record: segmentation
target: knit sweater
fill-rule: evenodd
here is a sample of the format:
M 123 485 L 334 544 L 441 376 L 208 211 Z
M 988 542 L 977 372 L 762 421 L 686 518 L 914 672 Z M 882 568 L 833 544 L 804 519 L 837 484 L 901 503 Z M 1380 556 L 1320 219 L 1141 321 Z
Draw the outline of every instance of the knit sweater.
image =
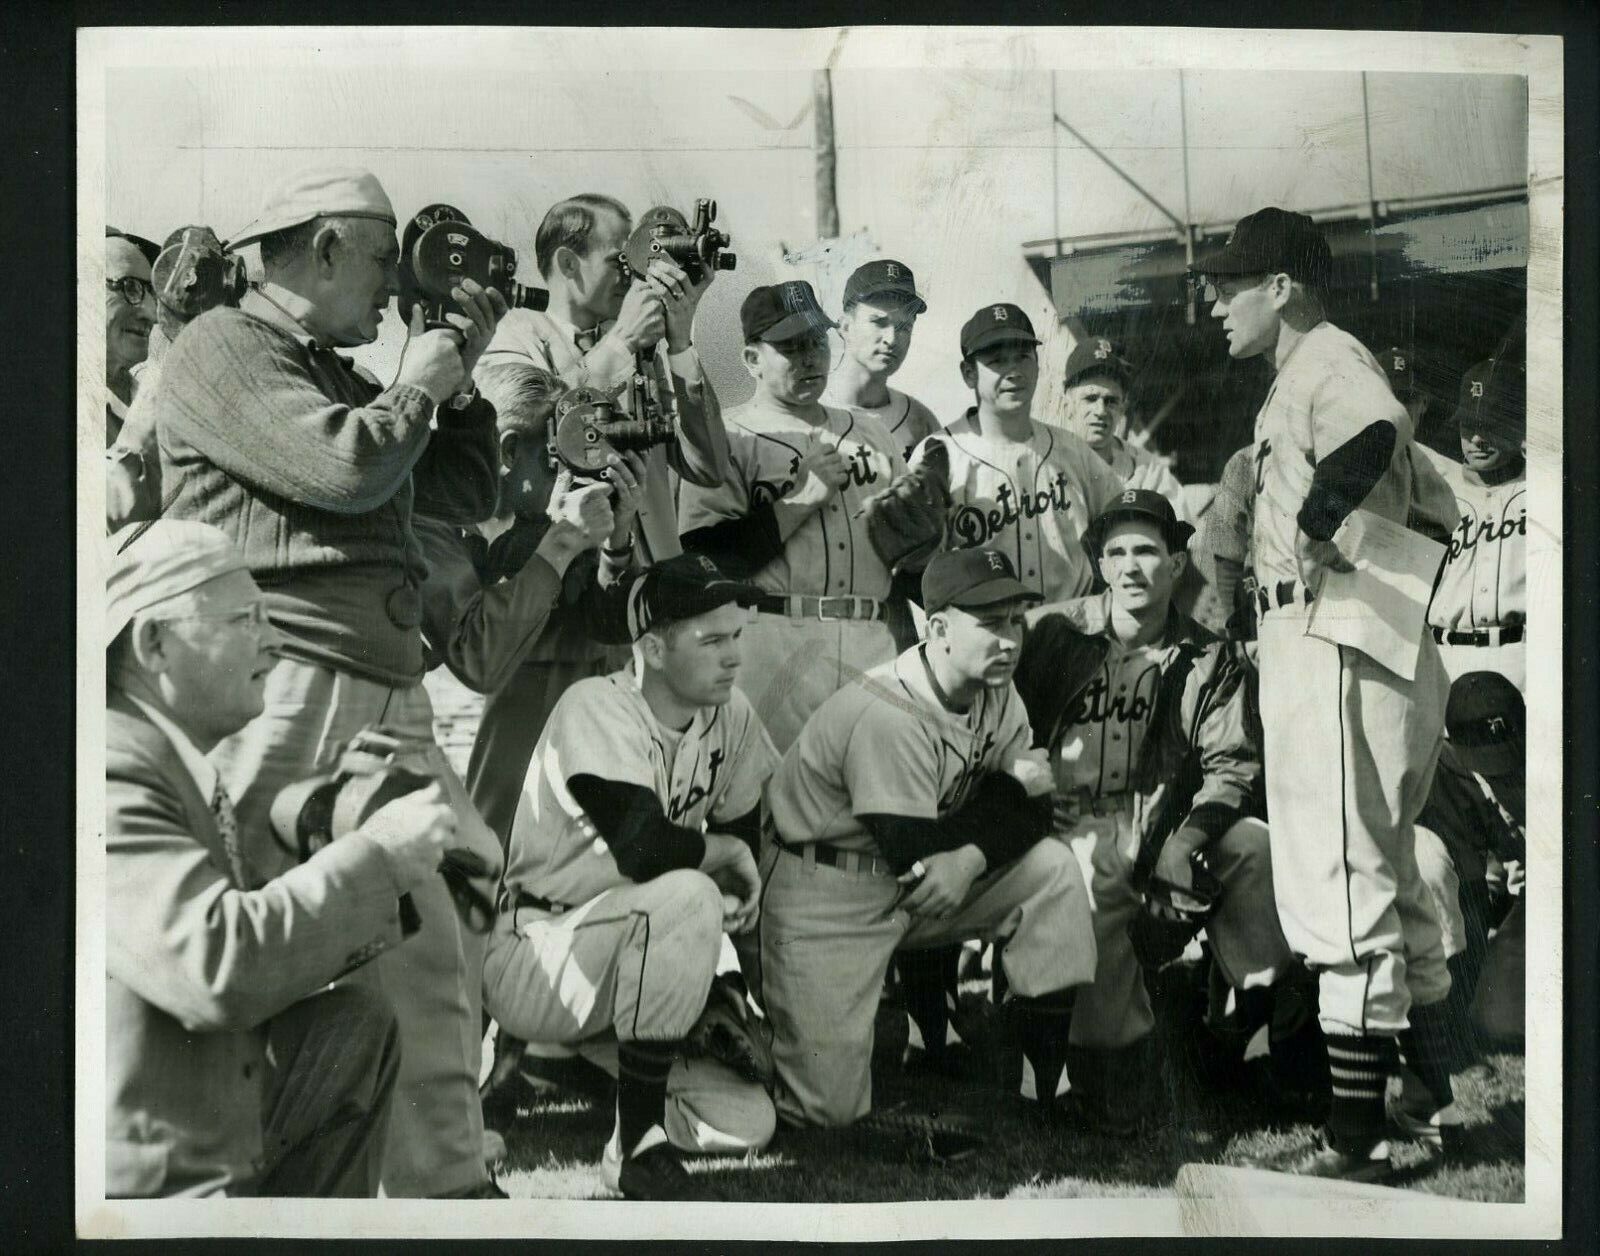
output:
M 384 389 L 339 354 L 321 348 L 269 300 L 252 291 L 237 309 L 215 308 L 190 323 L 170 347 L 152 401 L 168 517 L 195 519 L 219 527 L 239 546 L 265 595 L 272 620 L 287 637 L 284 654 L 393 685 L 417 684 L 424 673 L 420 589 L 427 567 L 411 525 L 413 508 L 461 525 L 476 522 L 492 512 L 497 490 L 494 407 L 481 399 L 459 412 L 440 407 L 438 429 L 429 428 L 436 409 L 426 392 L 405 384 Z

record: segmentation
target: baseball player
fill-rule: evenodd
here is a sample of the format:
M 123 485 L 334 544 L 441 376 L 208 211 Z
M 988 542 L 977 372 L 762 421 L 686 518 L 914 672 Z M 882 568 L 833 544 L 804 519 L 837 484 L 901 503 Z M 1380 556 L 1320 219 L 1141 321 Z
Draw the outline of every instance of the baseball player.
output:
M 1130 930 L 1143 910 L 1166 915 L 1161 905 L 1220 894 L 1204 925 L 1227 984 L 1240 991 L 1268 987 L 1294 963 L 1275 916 L 1267 829 L 1251 807 L 1262 766 L 1247 731 L 1240 667 L 1220 642 L 1172 607 L 1173 590 L 1186 564 L 1192 527 L 1177 518 L 1167 498 L 1152 490 L 1128 489 L 1092 521 L 1084 538 L 1109 588 L 1042 618 L 1031 626 L 1015 682 L 1038 742 L 1048 747 L 1056 798 L 1055 837 L 1071 846 L 1090 890 L 1098 957 L 1093 983 L 1078 992 L 1071 1029 L 1069 1105 L 1088 1123 L 1113 1135 L 1132 1132 L 1154 1071 L 1149 1049 L 1154 1021 L 1135 938 Z
M 941 428 L 936 418 L 923 403 L 889 385 L 888 380 L 901 368 L 910 349 L 917 317 L 927 309 L 926 301 L 916 290 L 913 271 L 898 260 L 883 260 L 862 264 L 846 280 L 838 328 L 845 348 L 823 396 L 823 402 L 876 417 L 898 442 L 907 458 L 919 440 Z
M 964 325 L 960 337 L 962 379 L 975 393 L 975 404 L 961 418 L 919 444 L 911 462 L 921 465 L 935 442 L 947 452 L 952 503 L 948 544 L 958 548 L 990 547 L 1008 555 L 1020 580 L 1045 602 L 1029 614 L 1037 617 L 1058 603 L 1089 593 L 1094 573 L 1081 543 L 1084 529 L 1123 489 L 1123 481 L 1080 437 L 1034 420 L 1029 413 L 1038 379 L 1037 340 L 1027 314 L 1013 304 L 984 305 Z
M 1200 570 L 1204 584 L 1192 612 L 1194 618 L 1214 633 L 1236 639 L 1253 635 L 1253 578 L 1250 571 L 1249 549 L 1255 496 L 1255 446 L 1239 448 L 1225 463 L 1213 499 L 1201 517 L 1193 551 L 1194 565 Z
M 759 887 L 754 856 L 761 790 L 777 759 L 748 702 L 734 688 L 747 612 L 760 590 L 725 579 L 704 557 L 680 555 L 630 578 L 626 611 L 636 651 L 632 667 L 579 681 L 563 694 L 539 739 L 512 830 L 501 902 L 484 967 L 484 1006 L 509 1035 L 536 1042 L 578 1043 L 613 1030 L 616 1038 L 617 1123 L 601 1163 L 606 1187 L 636 1199 L 698 1199 L 710 1197 L 683 1168 L 678 1151 L 741 1151 L 766 1145 L 775 1122 L 767 1092 L 711 1059 L 678 1059 L 683 1043 L 703 1011 L 722 949 L 723 931 L 742 932 L 754 921 Z
M 1048 840 L 1049 774 L 1030 752 L 1031 735 L 1022 703 L 1011 683 L 1024 628 L 1024 608 L 1040 596 L 1016 578 L 1008 557 L 995 549 L 977 548 L 936 555 L 923 574 L 923 598 L 929 617 L 927 640 L 848 684 L 818 708 L 774 775 L 768 793 L 774 838 L 763 855 L 763 907 L 758 929 L 759 982 L 774 1032 L 778 1114 L 790 1122 L 838 1126 L 863 1118 L 871 1108 L 870 1066 L 875 1016 L 888 964 L 896 950 L 939 947 L 977 936 L 992 941 L 1009 982 L 1008 1020 L 1037 1079 L 1037 1094 L 1053 1106 L 1071 1015 L 1071 990 L 1093 979 L 1095 946 L 1083 880 L 1069 850 Z
M 1065 367 L 1064 409 L 1067 429 L 1081 436 L 1129 488 L 1151 489 L 1168 498 L 1179 518 L 1188 521 L 1188 512 L 1182 484 L 1175 478 L 1166 459 L 1125 439 L 1127 398 L 1133 371 L 1107 338 L 1091 336 L 1075 345 Z
M 1421 505 L 1410 422 L 1370 352 L 1325 319 L 1320 294 L 1332 276 L 1329 246 L 1309 217 L 1269 207 L 1241 219 L 1223 247 L 1195 268 L 1209 280 L 1207 292 L 1236 360 L 1267 354 L 1277 373 L 1255 425 L 1256 493 L 1251 554 L 1257 583 L 1260 696 L 1273 873 L 1280 920 L 1289 945 L 1318 973 L 1321 1024 L 1327 1038 L 1332 1080 L 1327 1146 L 1281 1167 L 1322 1176 L 1378 1181 L 1392 1172 L 1384 1129 L 1384 1088 L 1396 1037 L 1435 1101 L 1434 1123 L 1459 1129 L 1443 1043 L 1448 979 L 1439 929 L 1418 874 L 1412 825 L 1428 794 L 1442 738 L 1446 681 L 1432 637 L 1422 632 L 1414 679 L 1406 680 L 1360 652 L 1310 635 L 1306 627 L 1327 571 L 1352 568 L 1331 537 L 1355 507 L 1408 524 Z
M 806 281 L 791 281 L 752 290 L 740 309 L 745 363 L 757 383 L 753 399 L 726 413 L 731 476 L 714 489 L 684 482 L 679 498 L 679 521 L 686 549 L 710 555 L 723 570 L 748 577 L 763 591 L 756 620 L 746 632 L 741 684 L 781 754 L 794 741 L 809 714 L 851 677 L 893 656 L 893 642 L 885 621 L 891 573 L 870 541 L 862 511 L 864 500 L 906 468 L 899 444 L 875 417 L 821 404 L 830 356 L 828 332 L 833 327 Z
M 1446 671 L 1452 679 L 1471 671 L 1495 671 L 1507 677 L 1520 691 L 1525 689 L 1526 552 L 1525 373 L 1520 363 L 1491 358 L 1472 367 L 1463 378 L 1456 418 L 1462 457 L 1461 463 L 1428 452 L 1454 493 L 1459 515 L 1448 542 L 1446 556 L 1429 611 L 1429 623 Z

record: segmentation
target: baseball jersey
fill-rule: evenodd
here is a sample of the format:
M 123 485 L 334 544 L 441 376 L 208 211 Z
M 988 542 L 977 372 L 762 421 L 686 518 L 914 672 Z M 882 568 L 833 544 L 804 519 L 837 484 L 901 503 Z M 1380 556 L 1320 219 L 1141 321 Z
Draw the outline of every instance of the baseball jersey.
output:
M 744 816 L 758 804 L 762 788 L 778 758 L 747 700 L 736 688 L 725 705 L 699 708 L 686 731 L 665 728 L 655 719 L 631 667 L 575 683 L 560 697 L 535 747 L 511 830 L 505 879 L 513 893 L 521 889 L 561 903 L 582 904 L 605 890 L 633 883 L 620 872 L 608 846 L 573 797 L 566 782 L 575 775 L 587 774 L 652 790 L 672 823 L 700 831 Z
M 751 582 L 773 594 L 886 598 L 891 574 L 871 543 L 862 509 L 866 498 L 887 486 L 906 466 L 898 444 L 875 417 L 823 406 L 823 422 L 813 425 L 758 399 L 725 412 L 731 468 L 731 477 L 713 489 L 682 483 L 677 520 L 683 533 L 749 514 L 754 505 L 782 500 L 796 488 L 800 460 L 808 450 L 814 432 L 827 432 L 849 465 L 849 482 L 806 518 L 785 542 L 783 552 L 754 574 Z
M 1479 630 L 1522 621 L 1526 616 L 1526 480 L 1521 476 L 1498 485 L 1487 485 L 1474 471 L 1429 450 L 1430 458 L 1454 493 L 1460 518 L 1448 542 L 1443 566 L 1427 617 L 1431 625 L 1453 631 Z
M 924 437 L 941 430 L 941 426 L 932 411 L 918 400 L 890 387 L 888 402 L 881 406 L 871 407 L 848 403 L 825 394 L 822 401 L 879 419 L 908 461 L 915 447 Z
M 1031 735 L 1025 709 L 1013 685 L 982 690 L 965 714 L 946 709 L 930 685 L 919 645 L 872 669 L 828 698 L 812 715 L 773 776 L 767 800 L 778 835 L 788 846 L 823 841 L 849 849 L 872 850 L 876 845 L 859 815 L 883 814 L 925 819 L 941 819 L 960 806 L 974 781 L 984 773 L 1001 769 L 1030 747 Z
M 982 434 L 974 408 L 961 418 L 919 445 L 911 461 L 918 462 L 931 441 L 942 441 L 949 453 L 951 494 L 950 543 L 955 549 L 988 546 L 1010 557 L 1021 581 L 1051 603 L 1089 593 L 1094 569 L 1081 541 L 1088 522 L 1124 490 L 1123 482 L 1080 437 L 1037 421 L 1031 421 L 1032 437 L 1024 443 Z
M 1378 420 L 1392 421 L 1397 429 L 1395 455 L 1360 507 L 1386 519 L 1405 524 L 1411 502 L 1410 450 L 1414 428 L 1404 407 L 1394 398 L 1385 375 L 1374 357 L 1355 337 L 1324 321 L 1305 333 L 1281 367 L 1257 416 L 1255 429 L 1256 491 L 1252 544 L 1255 573 L 1264 585 L 1299 579 L 1296 554 L 1297 520 L 1319 462 Z
M 1095 797 L 1125 793 L 1152 718 L 1164 665 L 1177 646 L 1154 644 L 1129 646 L 1109 637 L 1109 650 L 1101 666 L 1065 713 L 1053 766 L 1057 788 L 1065 792 L 1086 790 Z

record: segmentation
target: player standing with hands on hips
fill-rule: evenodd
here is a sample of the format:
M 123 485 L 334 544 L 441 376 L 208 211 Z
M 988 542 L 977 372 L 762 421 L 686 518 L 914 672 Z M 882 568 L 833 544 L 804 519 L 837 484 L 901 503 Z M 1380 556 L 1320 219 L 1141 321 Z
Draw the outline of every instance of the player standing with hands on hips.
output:
M 1321 1176 L 1376 1182 L 1393 1172 L 1385 1132 L 1384 1094 L 1397 1035 L 1410 1066 L 1429 1087 L 1447 1153 L 1460 1133 L 1443 1038 L 1448 977 L 1440 932 L 1418 873 L 1412 825 L 1428 795 L 1441 744 L 1447 683 L 1432 636 L 1422 631 L 1414 679 L 1406 680 L 1359 651 L 1309 635 L 1308 622 L 1327 573 L 1353 569 L 1332 539 L 1341 522 L 1358 507 L 1404 526 L 1434 497 L 1417 484 L 1433 473 L 1414 451 L 1411 423 L 1369 350 L 1326 320 L 1321 292 L 1331 281 L 1331 250 L 1310 217 L 1269 207 L 1241 219 L 1221 250 L 1198 263 L 1235 360 L 1268 354 L 1277 375 L 1256 420 L 1253 561 L 1257 583 L 1261 710 L 1274 886 L 1284 937 L 1318 974 L 1321 1022 L 1327 1038 L 1332 1088 L 1326 1147 L 1299 1159 L 1271 1166 Z M 1452 521 L 1428 519 L 1443 531 Z

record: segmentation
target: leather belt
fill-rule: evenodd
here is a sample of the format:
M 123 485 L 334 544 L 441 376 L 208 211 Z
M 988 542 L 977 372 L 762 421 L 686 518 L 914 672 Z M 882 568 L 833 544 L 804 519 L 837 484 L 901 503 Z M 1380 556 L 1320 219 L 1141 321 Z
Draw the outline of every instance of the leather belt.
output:
M 513 910 L 531 908 L 555 915 L 560 915 L 572 909 L 572 905 L 558 902 L 519 890 L 512 901 Z
M 1463 631 L 1448 630 L 1434 626 L 1431 631 L 1435 641 L 1442 644 L 1476 646 L 1495 646 L 1520 642 L 1524 636 L 1524 628 L 1520 625 Z
M 1061 795 L 1062 800 L 1075 805 L 1080 815 L 1091 815 L 1102 818 L 1109 818 L 1132 810 L 1135 795 L 1130 791 L 1096 794 L 1089 786 L 1080 786 L 1075 790 Z
M 779 843 L 779 850 L 800 859 L 833 867 L 846 872 L 893 877 L 897 875 L 886 859 L 872 853 L 848 850 L 826 843 L 819 842 L 796 845 Z
M 1273 585 L 1259 585 L 1253 590 L 1258 612 L 1263 616 L 1271 611 L 1298 602 L 1309 606 L 1312 600 L 1311 592 L 1297 580 L 1280 581 Z
M 816 619 L 823 622 L 856 621 L 882 621 L 887 617 L 884 603 L 874 598 L 851 596 L 819 597 L 807 595 L 765 595 L 755 604 L 759 612 L 782 615 L 795 619 Z

